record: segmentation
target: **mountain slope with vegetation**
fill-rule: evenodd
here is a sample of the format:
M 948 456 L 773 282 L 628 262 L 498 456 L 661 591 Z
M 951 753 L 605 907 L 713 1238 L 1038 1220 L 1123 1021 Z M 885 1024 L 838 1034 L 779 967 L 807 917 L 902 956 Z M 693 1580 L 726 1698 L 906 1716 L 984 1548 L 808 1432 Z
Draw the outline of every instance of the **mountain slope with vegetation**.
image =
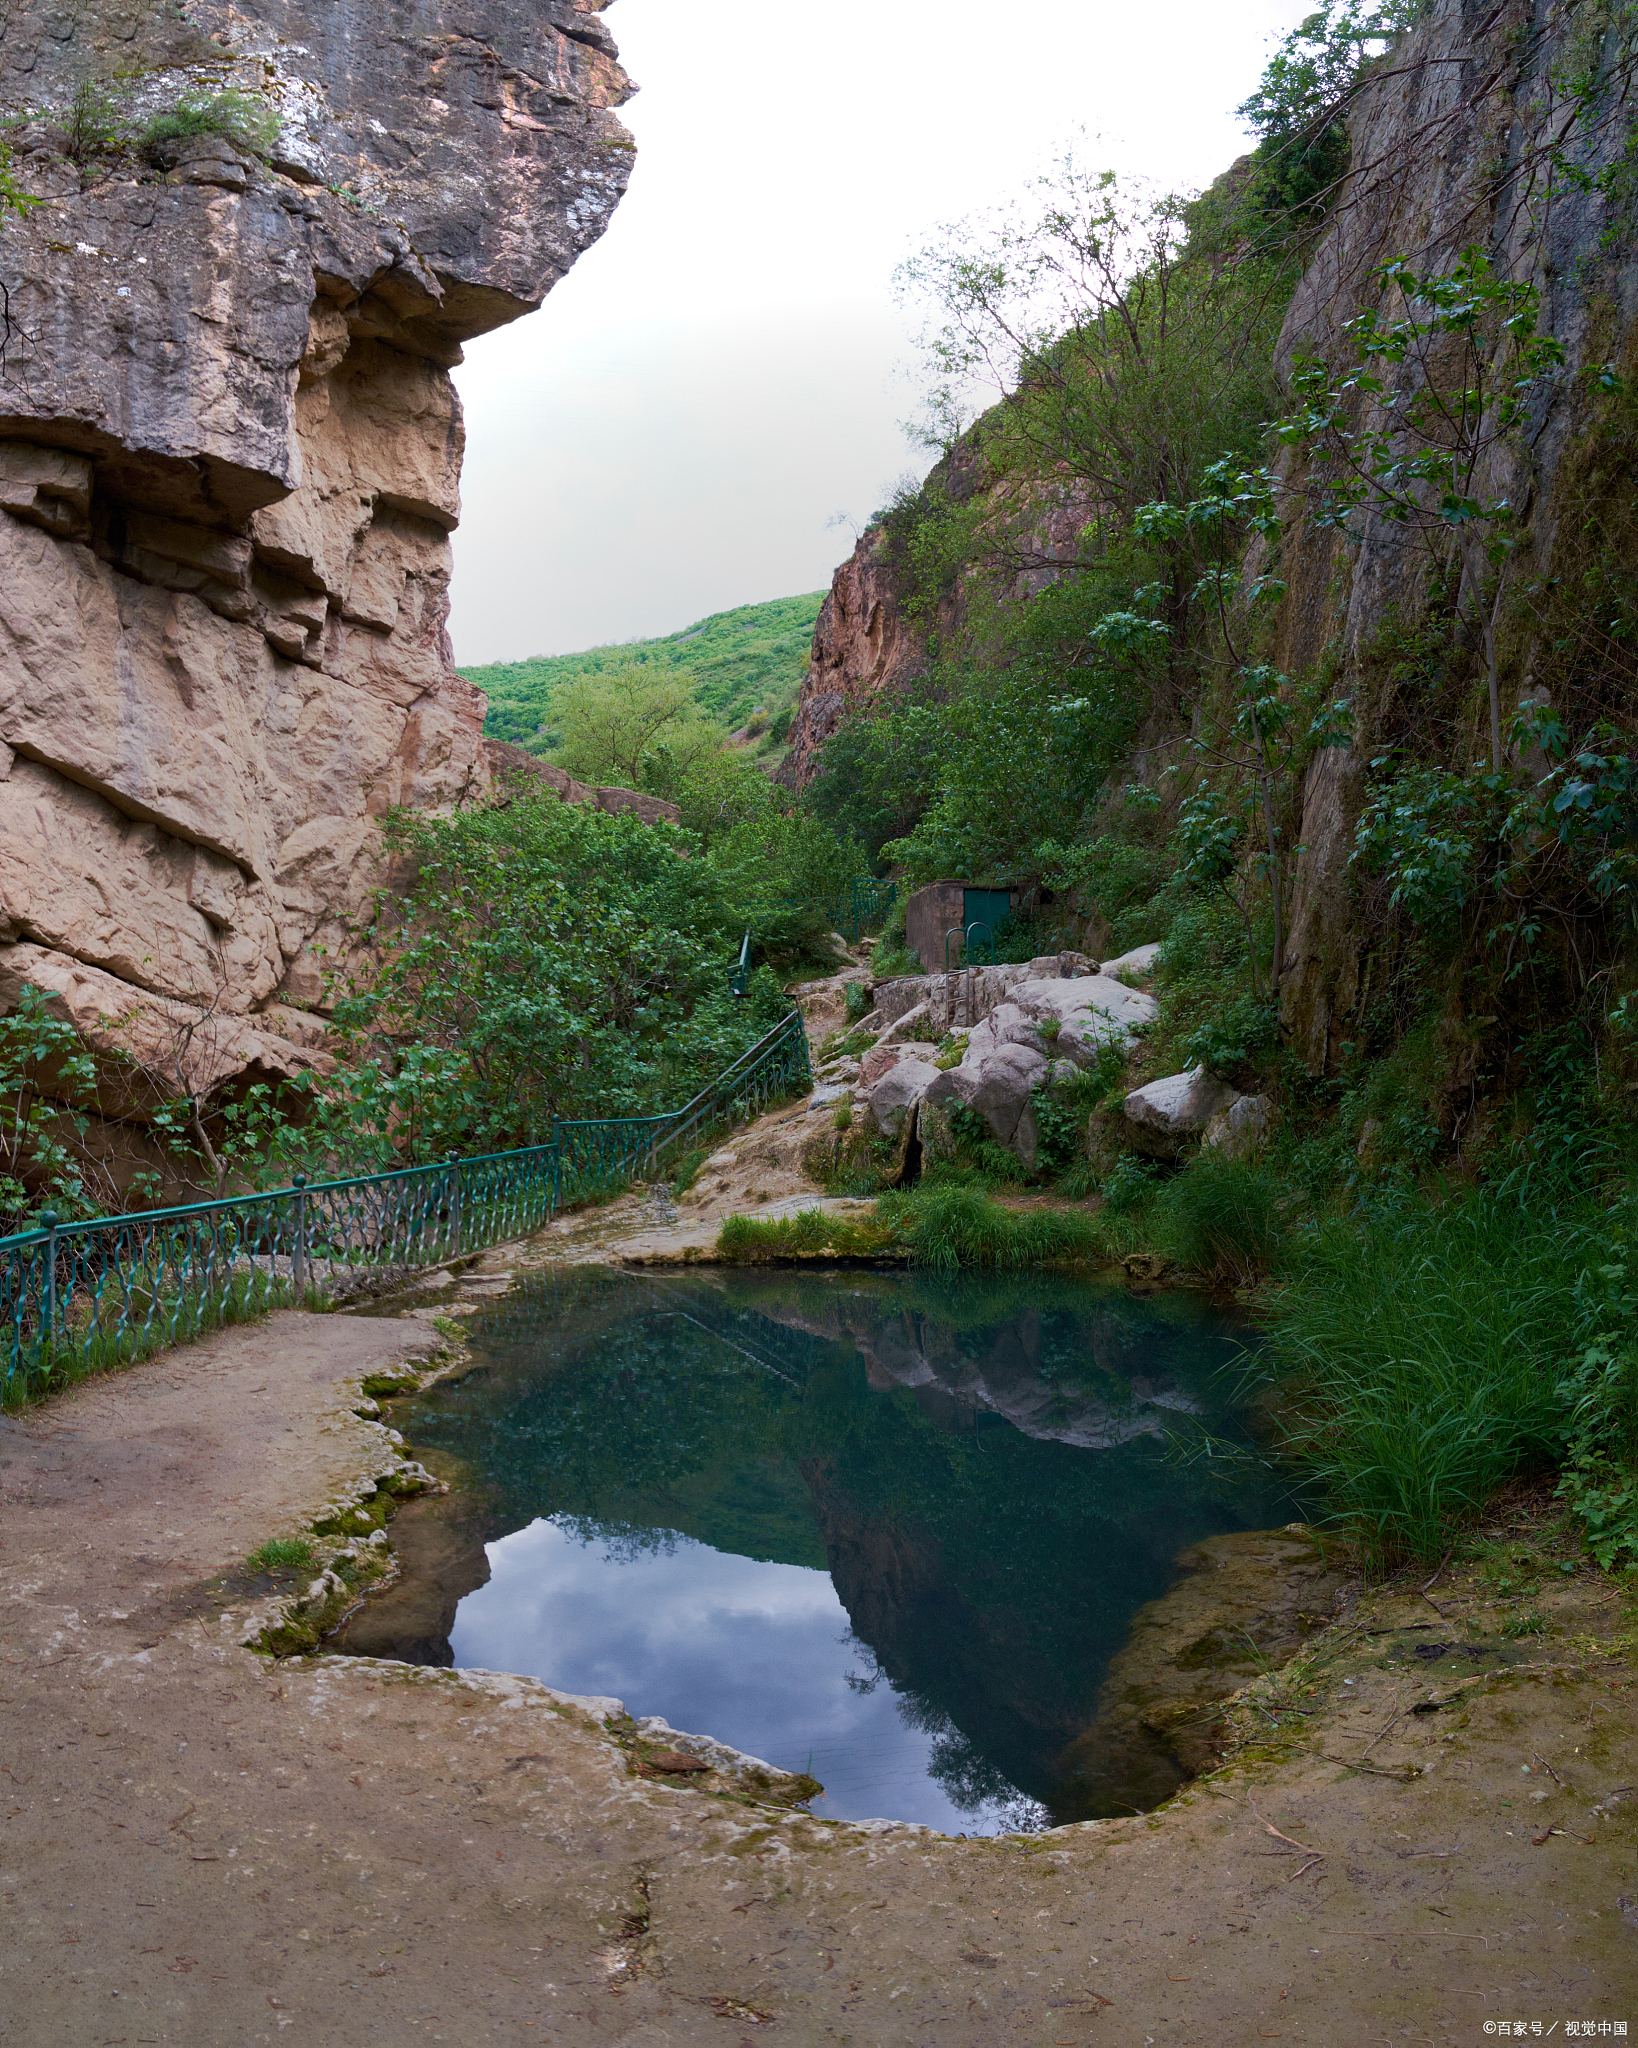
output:
M 739 607 L 708 617 L 675 634 L 603 646 L 560 656 L 541 656 L 462 669 L 463 677 L 489 697 L 485 734 L 545 755 L 559 743 L 560 731 L 552 708 L 557 691 L 585 680 L 610 678 L 633 668 L 683 681 L 701 715 L 729 732 L 745 727 L 760 713 L 762 730 L 782 744 L 805 672 L 813 630 L 824 593 L 819 592 Z

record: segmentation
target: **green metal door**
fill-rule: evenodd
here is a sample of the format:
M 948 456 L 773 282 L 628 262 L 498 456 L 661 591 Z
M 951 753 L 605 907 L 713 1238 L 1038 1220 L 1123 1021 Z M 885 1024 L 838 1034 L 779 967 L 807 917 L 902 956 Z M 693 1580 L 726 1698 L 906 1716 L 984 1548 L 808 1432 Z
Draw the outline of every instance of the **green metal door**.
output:
M 968 926 L 977 923 L 986 926 L 992 935 L 1005 917 L 1009 914 L 1011 903 L 1010 890 L 967 887 L 964 892 L 963 925 Z

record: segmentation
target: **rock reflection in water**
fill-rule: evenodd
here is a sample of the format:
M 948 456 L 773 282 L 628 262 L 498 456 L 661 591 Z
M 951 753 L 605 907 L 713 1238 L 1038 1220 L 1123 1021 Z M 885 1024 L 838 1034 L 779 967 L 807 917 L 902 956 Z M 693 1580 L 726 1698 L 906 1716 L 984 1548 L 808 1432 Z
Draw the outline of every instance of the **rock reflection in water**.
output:
M 350 1625 L 344 1648 L 535 1672 L 567 1690 L 602 1692 L 800 1771 L 828 1780 L 822 1813 L 913 1819 L 970 1832 L 1083 1818 L 1154 1802 L 1181 1777 L 1152 1740 L 1124 1775 L 1103 1752 L 1094 1780 L 1076 1771 L 1104 1675 L 1137 1609 L 1166 1589 L 1179 1550 L 1215 1533 L 1289 1519 L 1290 1504 L 1256 1484 L 1248 1463 L 1202 1454 L 1234 1431 L 1226 1406 L 1238 1336 L 1209 1306 L 1038 1275 L 1009 1281 L 935 1280 L 919 1274 L 731 1272 L 663 1279 L 581 1270 L 540 1276 L 468 1325 L 482 1364 L 399 1419 L 419 1452 L 460 1462 L 467 1484 L 447 1501 L 404 1511 L 440 1533 L 418 1539 L 438 1585 L 414 1569 Z

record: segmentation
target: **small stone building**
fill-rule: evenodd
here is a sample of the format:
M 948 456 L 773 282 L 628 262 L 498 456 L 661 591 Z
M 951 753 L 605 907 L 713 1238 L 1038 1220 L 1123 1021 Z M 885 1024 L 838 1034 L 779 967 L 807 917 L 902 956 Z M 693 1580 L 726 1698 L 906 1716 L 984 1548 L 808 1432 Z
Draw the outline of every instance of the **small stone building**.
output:
M 938 973 L 963 961 L 966 929 L 976 923 L 992 932 L 1013 907 L 1017 892 L 1004 888 L 978 886 L 959 881 L 940 881 L 918 890 L 909 898 L 906 909 L 906 931 L 908 948 L 917 955 L 926 973 Z

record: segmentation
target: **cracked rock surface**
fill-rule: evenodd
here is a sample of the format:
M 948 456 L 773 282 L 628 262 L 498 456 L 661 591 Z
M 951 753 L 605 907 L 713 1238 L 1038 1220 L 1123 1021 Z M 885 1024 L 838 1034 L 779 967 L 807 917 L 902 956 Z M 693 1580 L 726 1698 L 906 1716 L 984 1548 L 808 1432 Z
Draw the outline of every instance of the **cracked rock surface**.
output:
M 103 1054 L 120 1045 L 191 1093 L 232 1077 L 277 1078 L 322 1060 L 324 980 L 385 873 L 375 822 L 388 808 L 444 806 L 492 785 L 481 697 L 455 673 L 445 622 L 464 433 L 450 370 L 466 340 L 532 310 L 604 228 L 630 174 L 632 141 L 614 113 L 631 91 L 593 0 L 413 0 L 268 0 L 138 9 L 120 0 L 0 4 L 0 104 L 17 181 L 40 202 L 0 234 L 6 325 L 0 362 L 0 1005 L 31 981 Z M 258 110 L 272 138 L 261 151 L 213 133 L 146 150 L 131 138 L 183 100 L 226 94 Z M 100 1141 L 118 1185 L 156 1163 L 136 1101 L 115 1102 Z M 72 108 L 86 88 L 104 94 L 124 143 L 90 148 L 73 133 Z

